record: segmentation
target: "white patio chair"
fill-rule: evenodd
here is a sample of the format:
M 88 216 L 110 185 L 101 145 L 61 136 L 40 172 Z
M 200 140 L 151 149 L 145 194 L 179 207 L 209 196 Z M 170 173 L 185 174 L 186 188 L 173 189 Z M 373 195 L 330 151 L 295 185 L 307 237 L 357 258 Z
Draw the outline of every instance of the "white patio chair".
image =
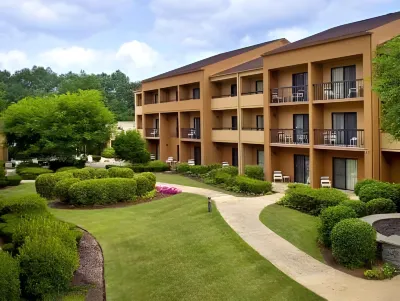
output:
M 196 130 L 194 129 L 190 129 L 190 131 L 188 133 L 188 137 L 192 139 L 196 138 Z
M 308 140 L 307 135 L 303 134 L 299 134 L 298 136 L 297 134 L 297 143 L 302 144 L 308 143 Z
M 285 135 L 285 139 L 284 137 L 285 141 L 285 144 L 291 144 L 293 143 L 293 139 L 292 135 Z
M 166 161 L 166 163 L 171 164 L 174 160 L 174 158 L 172 157 L 168 157 Z
M 330 177 L 324 176 L 322 177 L 321 178 L 321 188 L 331 188 L 331 182 L 329 178 Z
M 273 174 L 273 182 L 276 182 L 277 180 L 283 182 L 283 176 L 281 171 L 274 171 Z
M 228 162 L 222 162 L 222 167 L 226 167 L 230 166 Z
M 350 140 L 350 146 L 355 147 L 357 146 L 357 139 L 358 141 L 357 137 L 352 137 Z
M 188 165 L 193 166 L 195 165 L 195 160 L 193 159 L 189 159 L 188 161 Z
M 283 102 L 283 98 L 279 96 L 278 97 L 278 93 L 272 93 L 272 102 L 274 103 L 278 103 Z
M 351 98 L 354 93 L 356 98 L 358 95 L 358 88 L 356 87 L 354 88 L 349 88 L 349 92 L 348 93 L 347 98 Z
M 158 135 L 158 129 L 153 129 L 153 131 L 149 134 L 153 137 L 157 137 Z
M 150 154 L 150 160 L 154 161 L 156 158 L 155 154 Z

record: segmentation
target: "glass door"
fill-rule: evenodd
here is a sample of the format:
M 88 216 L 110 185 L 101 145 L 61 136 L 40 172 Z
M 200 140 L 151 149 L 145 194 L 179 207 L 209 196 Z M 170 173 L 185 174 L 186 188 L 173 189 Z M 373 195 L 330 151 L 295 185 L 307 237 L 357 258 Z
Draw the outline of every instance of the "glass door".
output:
M 237 116 L 231 116 L 232 130 L 237 130 Z
M 343 145 L 351 145 L 350 142 L 353 137 L 357 138 L 357 113 L 332 113 L 332 127 L 333 131 L 336 135 L 336 144 Z
M 257 165 L 263 168 L 264 170 L 264 151 L 258 150 L 257 151 Z
M 263 115 L 257 115 L 256 118 L 256 126 L 257 130 L 263 130 L 264 128 L 264 119 Z
M 354 190 L 354 187 L 357 182 L 357 160 L 355 159 L 337 158 L 333 158 L 333 187 L 340 189 L 347 190 Z
M 234 166 L 238 166 L 238 148 L 234 148 L 236 147 L 232 148 L 232 165 Z
M 201 165 L 201 148 L 197 146 L 195 147 L 194 148 L 194 155 L 195 165 Z
M 300 73 L 294 74 L 292 76 L 292 86 L 293 86 L 292 91 L 294 98 L 292 98 L 296 101 L 307 101 L 308 97 L 307 98 L 308 93 L 307 89 L 308 81 L 308 72 L 302 72 L 304 73 Z
M 293 138 L 294 142 L 299 143 L 308 143 L 309 125 L 309 115 L 307 114 L 294 114 L 293 117 L 293 126 L 294 136 Z
M 309 156 L 301 155 L 294 155 L 294 171 L 295 175 L 294 182 L 299 183 L 305 183 L 305 184 L 309 183 Z
M 199 139 L 200 137 L 200 117 L 194 117 L 194 121 L 195 137 L 193 138 Z
M 356 68 L 355 64 L 350 66 L 331 68 L 332 90 L 335 98 L 339 98 L 356 97 L 351 89 L 356 87 Z

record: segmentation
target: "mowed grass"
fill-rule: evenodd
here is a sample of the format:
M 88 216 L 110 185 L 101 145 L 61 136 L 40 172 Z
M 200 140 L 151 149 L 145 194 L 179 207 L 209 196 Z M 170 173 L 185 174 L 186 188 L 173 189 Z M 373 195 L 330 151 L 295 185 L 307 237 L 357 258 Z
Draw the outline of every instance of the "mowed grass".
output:
M 104 252 L 105 262 L 105 276 L 108 300 L 128 301 L 135 300 L 262 300 L 276 301 L 299 300 L 324 300 L 300 285 L 281 272 L 244 242 L 225 222 L 217 210 L 207 213 L 207 199 L 197 195 L 183 193 L 178 195 L 148 203 L 130 207 L 95 210 L 68 210 L 52 209 L 53 213 L 60 219 L 76 224 L 88 230 L 97 238 Z
M 0 190 L 0 198 L 9 197 L 16 197 L 34 193 L 36 193 L 35 187 L 35 183 L 24 183 L 17 186 L 7 187 L 3 189 Z
M 288 208 L 276 204 L 265 207 L 260 215 L 260 221 L 277 234 L 291 243 L 298 248 L 319 261 L 324 262 L 323 257 L 317 244 L 317 238 L 318 234 L 317 231 L 318 217 L 313 216 Z

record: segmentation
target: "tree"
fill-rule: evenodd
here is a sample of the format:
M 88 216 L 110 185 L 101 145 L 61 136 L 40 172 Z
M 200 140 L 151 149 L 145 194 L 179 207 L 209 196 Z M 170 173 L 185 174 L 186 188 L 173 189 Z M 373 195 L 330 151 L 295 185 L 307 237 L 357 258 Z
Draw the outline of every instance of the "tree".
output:
M 77 152 L 82 152 L 87 148 L 93 148 L 103 146 L 109 139 L 113 128 L 114 120 L 114 116 L 105 106 L 103 102 L 102 95 L 99 91 L 92 90 L 80 91 L 76 93 L 71 93 L 41 97 L 28 97 L 8 107 L 3 114 L 5 131 L 9 145 L 13 145 L 17 154 L 27 157 L 37 157 L 55 155 L 60 157 L 69 156 Z
M 132 163 L 147 163 L 150 159 L 150 154 L 147 149 L 145 140 L 141 136 L 139 132 L 135 130 L 130 130 L 125 132 L 118 134 L 113 142 L 113 147 L 117 156 L 118 157 L 124 160 L 129 161 Z
M 373 89 L 378 93 L 381 104 L 381 126 L 382 130 L 392 135 L 396 140 L 400 140 L 400 58 L 400 35 L 391 40 L 377 47 L 376 56 L 373 61 L 374 71 L 374 80 Z

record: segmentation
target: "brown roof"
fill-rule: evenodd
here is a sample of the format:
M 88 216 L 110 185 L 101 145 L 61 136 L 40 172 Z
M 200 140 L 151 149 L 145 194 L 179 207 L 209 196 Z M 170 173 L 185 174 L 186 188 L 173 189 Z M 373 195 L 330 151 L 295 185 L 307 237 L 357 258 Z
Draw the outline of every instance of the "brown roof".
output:
M 165 78 L 184 74 L 200 70 L 204 67 L 233 57 L 255 49 L 266 45 L 270 43 L 275 42 L 282 39 L 278 39 L 269 41 L 251 46 L 230 51 L 215 55 L 210 57 L 193 63 L 167 72 L 144 80 L 141 82 L 148 82 Z
M 263 54 L 265 56 L 284 52 L 297 49 L 319 44 L 330 41 L 339 40 L 369 34 L 368 31 L 386 24 L 396 20 L 400 19 L 400 12 L 396 12 L 376 17 L 343 25 L 338 26 L 324 31 L 298 41 L 283 46 Z
M 244 63 L 234 67 L 228 69 L 218 73 L 212 76 L 226 75 L 229 74 L 237 73 L 250 70 L 261 69 L 263 68 L 263 58 L 261 57 L 255 59 Z

